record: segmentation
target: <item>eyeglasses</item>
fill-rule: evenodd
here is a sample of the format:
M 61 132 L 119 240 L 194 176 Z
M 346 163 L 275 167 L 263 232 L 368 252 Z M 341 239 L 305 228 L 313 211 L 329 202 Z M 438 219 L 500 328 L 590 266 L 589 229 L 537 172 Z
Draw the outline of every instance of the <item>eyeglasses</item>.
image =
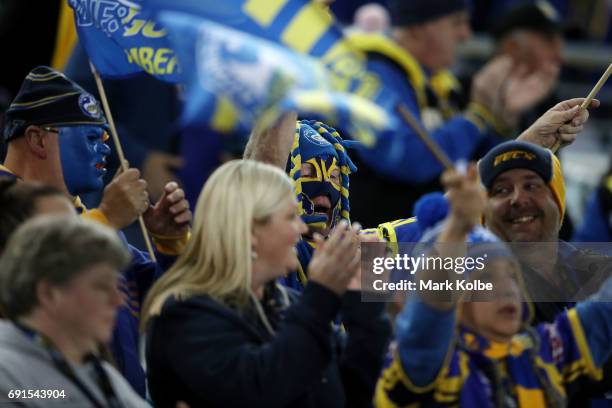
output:
M 48 127 L 40 127 L 47 132 L 55 133 L 59 134 L 60 133 L 59 129 Z

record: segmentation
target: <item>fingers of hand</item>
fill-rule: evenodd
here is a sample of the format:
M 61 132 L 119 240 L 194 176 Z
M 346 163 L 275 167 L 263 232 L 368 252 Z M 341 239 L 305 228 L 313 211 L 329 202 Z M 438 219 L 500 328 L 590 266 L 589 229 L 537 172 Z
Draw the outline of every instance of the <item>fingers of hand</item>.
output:
M 566 100 L 559 103 L 552 109 L 554 110 L 565 111 L 570 109 L 576 106 L 581 106 L 587 98 L 571 98 L 573 99 Z M 600 101 L 596 99 L 592 99 L 588 107 L 586 108 L 596 108 L 600 106 Z
M 384 242 L 375 234 L 368 234 L 360 233 L 359 238 L 360 242 L 365 243 L 371 243 Z
M 349 272 L 353 272 L 349 274 L 353 277 L 357 271 L 358 273 L 360 269 L 359 270 L 361 260 L 360 251 L 357 251 L 353 257 L 349 262 L 347 266 L 348 273 Z
M 147 186 L 146 180 L 138 179 L 137 180 L 127 183 L 121 185 L 121 189 L 132 206 L 136 209 L 141 213 L 147 210 L 150 204 L 149 195 L 148 191 L 146 190 Z
M 573 143 L 576 139 L 576 134 L 571 134 L 559 133 L 559 139 L 561 142 L 564 145 Z
M 442 176 L 441 181 L 446 191 L 454 188 L 458 188 L 461 184 L 463 180 L 463 176 L 456 170 L 452 169 L 453 170 L 448 170 L 444 172 Z
M 585 110 L 579 110 L 579 111 L 572 120 L 571 123 L 572 125 L 577 126 L 581 125 L 587 122 L 589 117 L 589 113 L 588 110 L 584 109 Z
M 166 196 L 166 200 L 171 204 L 174 204 L 182 201 L 186 201 L 185 198 L 185 194 L 183 189 L 177 188 Z
M 140 172 L 138 169 L 134 168 L 130 168 L 127 170 L 122 172 L 116 176 L 115 180 L 119 182 L 127 182 L 135 180 L 138 180 L 140 177 Z
M 590 108 L 598 108 L 600 105 L 600 101 L 596 99 L 593 99 L 590 104 L 589 107 Z
M 559 128 L 559 134 L 563 135 L 568 134 L 577 134 L 583 131 L 583 126 L 581 125 L 576 126 L 571 124 L 566 124 L 568 125 L 564 125 Z
M 327 241 L 325 246 L 330 250 L 334 250 L 336 248 L 337 244 L 341 239 L 343 234 L 348 228 L 348 222 L 345 220 L 341 220 L 331 233 Z
M 166 194 L 170 195 L 171 194 L 179 188 L 178 183 L 171 181 L 172 182 L 168 182 L 164 187 L 164 190 Z
M 169 213 L 177 215 L 189 209 L 189 205 L 188 201 L 183 199 L 169 208 Z
M 191 222 L 192 218 L 192 212 L 189 210 L 187 210 L 182 212 L 173 219 L 176 224 L 186 224 Z
M 475 184 L 478 180 L 478 169 L 475 163 L 474 164 L 473 162 L 469 164 L 466 176 L 467 180 Z

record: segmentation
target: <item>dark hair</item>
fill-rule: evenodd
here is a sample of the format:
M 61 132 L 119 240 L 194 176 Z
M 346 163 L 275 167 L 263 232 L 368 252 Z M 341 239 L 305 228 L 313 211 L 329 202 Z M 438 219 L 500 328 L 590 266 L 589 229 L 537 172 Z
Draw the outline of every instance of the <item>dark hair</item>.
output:
M 65 196 L 59 189 L 51 186 L 21 181 L 13 177 L 0 177 L 0 207 L 2 210 L 2 215 L 0 218 L 0 254 L 4 251 L 7 241 L 19 225 L 34 215 L 38 198 L 60 195 Z

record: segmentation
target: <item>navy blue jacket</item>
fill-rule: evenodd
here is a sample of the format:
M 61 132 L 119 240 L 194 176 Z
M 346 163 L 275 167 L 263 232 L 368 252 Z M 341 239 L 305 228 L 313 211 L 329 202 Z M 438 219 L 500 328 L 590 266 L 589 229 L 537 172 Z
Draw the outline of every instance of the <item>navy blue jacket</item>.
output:
M 359 292 L 347 293 L 342 299 L 323 286 L 310 282 L 302 293 L 289 308 L 278 308 L 278 294 L 268 297 L 263 303 L 266 315 L 274 328 L 275 336 L 270 335 L 253 312 L 240 313 L 221 304 L 206 295 L 198 295 L 183 301 L 168 299 L 160 315 L 152 319 L 147 331 L 147 373 L 150 393 L 157 408 L 173 407 L 179 399 L 194 407 L 317 407 L 370 406 L 375 384 L 381 368 L 390 333 L 390 326 L 382 303 L 361 303 Z M 343 314 L 343 320 L 348 336 L 334 331 L 331 322 L 341 309 Z

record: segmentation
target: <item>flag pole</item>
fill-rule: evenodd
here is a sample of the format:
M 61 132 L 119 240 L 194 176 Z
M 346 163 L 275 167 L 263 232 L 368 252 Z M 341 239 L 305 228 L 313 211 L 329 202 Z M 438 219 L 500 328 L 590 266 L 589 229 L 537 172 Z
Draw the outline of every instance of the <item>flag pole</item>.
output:
M 94 65 L 90 60 L 89 62 L 90 68 L 95 80 L 100 97 L 106 116 L 108 120 L 112 138 L 117 152 L 120 163 L 120 166 L 123 171 L 127 171 L 128 169 L 127 163 L 123 149 L 115 126 L 101 78 Z M 145 225 L 142 215 L 139 215 L 138 218 L 141 231 L 149 254 L 152 261 L 156 263 L 156 257 L 154 253 L 150 238 Z
M 398 111 L 400 115 L 413 129 L 421 140 L 440 163 L 446 170 L 450 170 L 454 168 L 454 166 L 452 162 L 446 154 L 434 140 L 427 134 L 415 117 L 403 103 L 398 106 Z
M 602 76 L 593 88 L 581 105 L 579 110 L 581 111 L 588 108 L 594 98 L 605 83 L 612 73 L 612 62 L 610 64 Z M 560 140 L 557 140 L 551 148 L 551 152 L 556 153 L 561 146 L 562 148 L 562 144 Z

